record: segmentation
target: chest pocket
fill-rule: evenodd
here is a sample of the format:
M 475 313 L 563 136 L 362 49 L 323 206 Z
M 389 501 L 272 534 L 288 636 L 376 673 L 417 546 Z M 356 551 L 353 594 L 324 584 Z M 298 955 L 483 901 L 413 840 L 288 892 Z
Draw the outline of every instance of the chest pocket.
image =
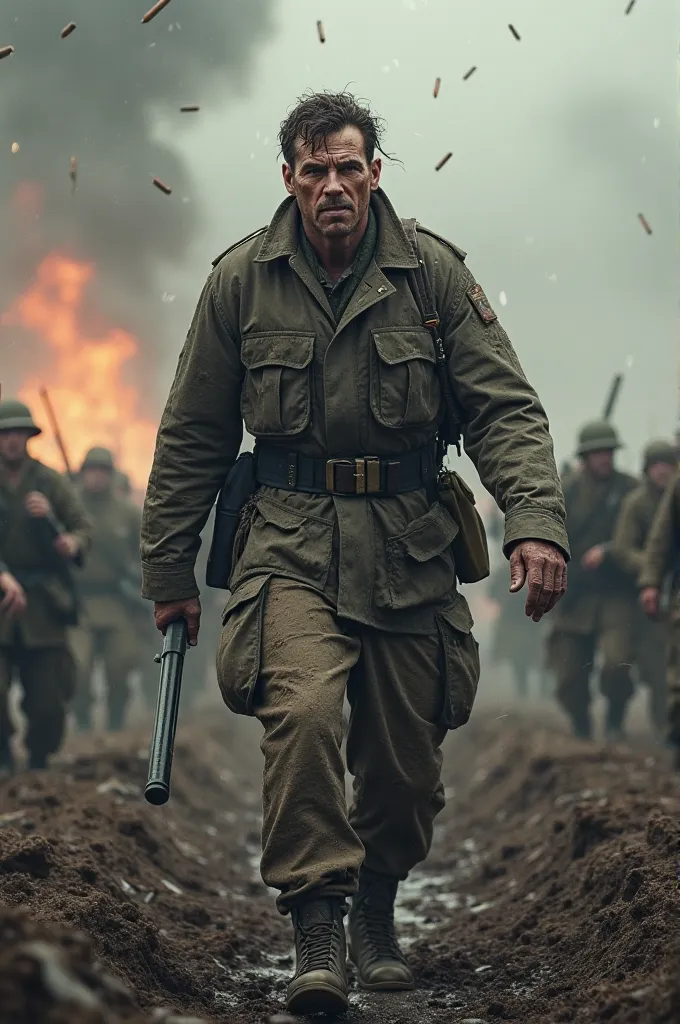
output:
M 312 362 L 315 336 L 312 332 L 276 332 L 251 333 L 242 339 L 241 358 L 246 372 L 241 394 L 241 411 L 247 431 L 258 437 L 294 436 L 303 432 L 310 424 Z
M 436 362 L 432 339 L 428 331 L 418 327 L 408 328 L 382 328 L 372 330 L 373 348 L 371 355 L 371 409 L 376 420 L 385 427 L 395 428 L 426 425 L 436 420 L 439 412 L 441 399 L 439 383 L 436 374 Z

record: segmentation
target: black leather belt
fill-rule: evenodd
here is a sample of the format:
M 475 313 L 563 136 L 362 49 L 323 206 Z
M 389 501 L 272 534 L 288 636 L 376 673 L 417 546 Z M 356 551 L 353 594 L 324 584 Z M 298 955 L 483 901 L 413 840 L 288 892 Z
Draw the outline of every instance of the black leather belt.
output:
M 258 484 L 296 491 L 345 495 L 394 495 L 418 490 L 434 482 L 437 476 L 435 444 L 396 457 L 363 456 L 327 459 L 288 452 L 278 447 L 258 444 L 255 449 L 256 461 L 256 476 Z

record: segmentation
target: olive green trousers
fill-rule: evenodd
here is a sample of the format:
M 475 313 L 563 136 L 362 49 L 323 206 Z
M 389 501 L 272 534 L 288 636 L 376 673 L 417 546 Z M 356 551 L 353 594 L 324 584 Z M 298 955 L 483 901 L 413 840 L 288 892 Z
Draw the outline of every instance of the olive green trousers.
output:
M 444 806 L 441 745 L 448 728 L 441 717 L 446 697 L 461 720 L 469 715 L 479 675 L 478 649 L 468 627 L 430 635 L 393 634 L 339 620 L 331 600 L 306 585 L 282 578 L 257 577 L 240 586 L 227 605 L 217 658 L 218 679 L 226 704 L 237 713 L 256 715 L 265 730 L 260 746 L 264 755 L 262 852 L 261 871 L 266 885 L 279 890 L 278 908 L 283 913 L 311 895 L 348 896 L 355 893 L 360 866 L 404 880 L 412 867 L 426 857 L 432 840 L 434 819 Z M 343 755 L 343 703 L 346 694 L 351 708 L 346 750 L 347 766 L 353 778 L 353 806 L 347 811 Z
M 31 754 L 39 756 L 48 756 L 59 750 L 63 738 L 67 705 L 75 690 L 76 672 L 72 654 L 68 647 L 29 648 L 17 643 L 11 647 L 0 647 L 0 750 L 4 753 L 7 749 L 14 730 L 10 717 L 8 699 L 13 673 L 17 673 L 23 694 L 21 705 L 27 720 L 26 745 Z

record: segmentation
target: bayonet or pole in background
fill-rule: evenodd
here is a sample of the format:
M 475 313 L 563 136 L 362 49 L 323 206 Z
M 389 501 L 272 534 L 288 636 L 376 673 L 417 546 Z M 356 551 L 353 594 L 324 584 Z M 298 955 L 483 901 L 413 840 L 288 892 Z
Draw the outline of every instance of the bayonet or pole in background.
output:
M 69 478 L 73 479 L 74 474 L 72 470 L 70 462 L 56 416 L 47 388 L 43 387 L 39 392 L 56 442 L 59 449 Z
M 611 419 L 614 410 L 616 405 L 623 380 L 623 374 L 619 373 L 614 376 L 612 380 L 603 413 L 603 419 L 607 421 Z

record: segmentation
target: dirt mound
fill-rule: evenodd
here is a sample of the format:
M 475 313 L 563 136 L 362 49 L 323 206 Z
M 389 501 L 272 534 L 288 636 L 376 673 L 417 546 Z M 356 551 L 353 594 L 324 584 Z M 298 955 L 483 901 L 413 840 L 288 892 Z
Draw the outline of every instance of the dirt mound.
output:
M 438 824 L 431 859 L 401 887 L 397 917 L 405 946 L 418 975 L 417 992 L 382 998 L 354 992 L 346 1024 L 448 1024 L 455 1021 L 594 1022 L 673 1024 L 680 1019 L 680 781 L 669 772 L 665 754 L 580 744 L 539 723 L 481 715 L 449 740 L 445 771 L 448 805 Z M 220 1024 L 262 1024 L 278 1010 L 292 963 L 290 926 L 277 913 L 257 874 L 260 818 L 258 728 L 226 718 L 221 709 L 214 718 L 187 726 L 179 735 L 170 805 L 158 810 L 141 799 L 146 770 L 145 732 L 76 743 L 51 773 L 27 773 L 0 783 L 0 1020 L 6 1024 L 140 1024 L 196 1017 Z

